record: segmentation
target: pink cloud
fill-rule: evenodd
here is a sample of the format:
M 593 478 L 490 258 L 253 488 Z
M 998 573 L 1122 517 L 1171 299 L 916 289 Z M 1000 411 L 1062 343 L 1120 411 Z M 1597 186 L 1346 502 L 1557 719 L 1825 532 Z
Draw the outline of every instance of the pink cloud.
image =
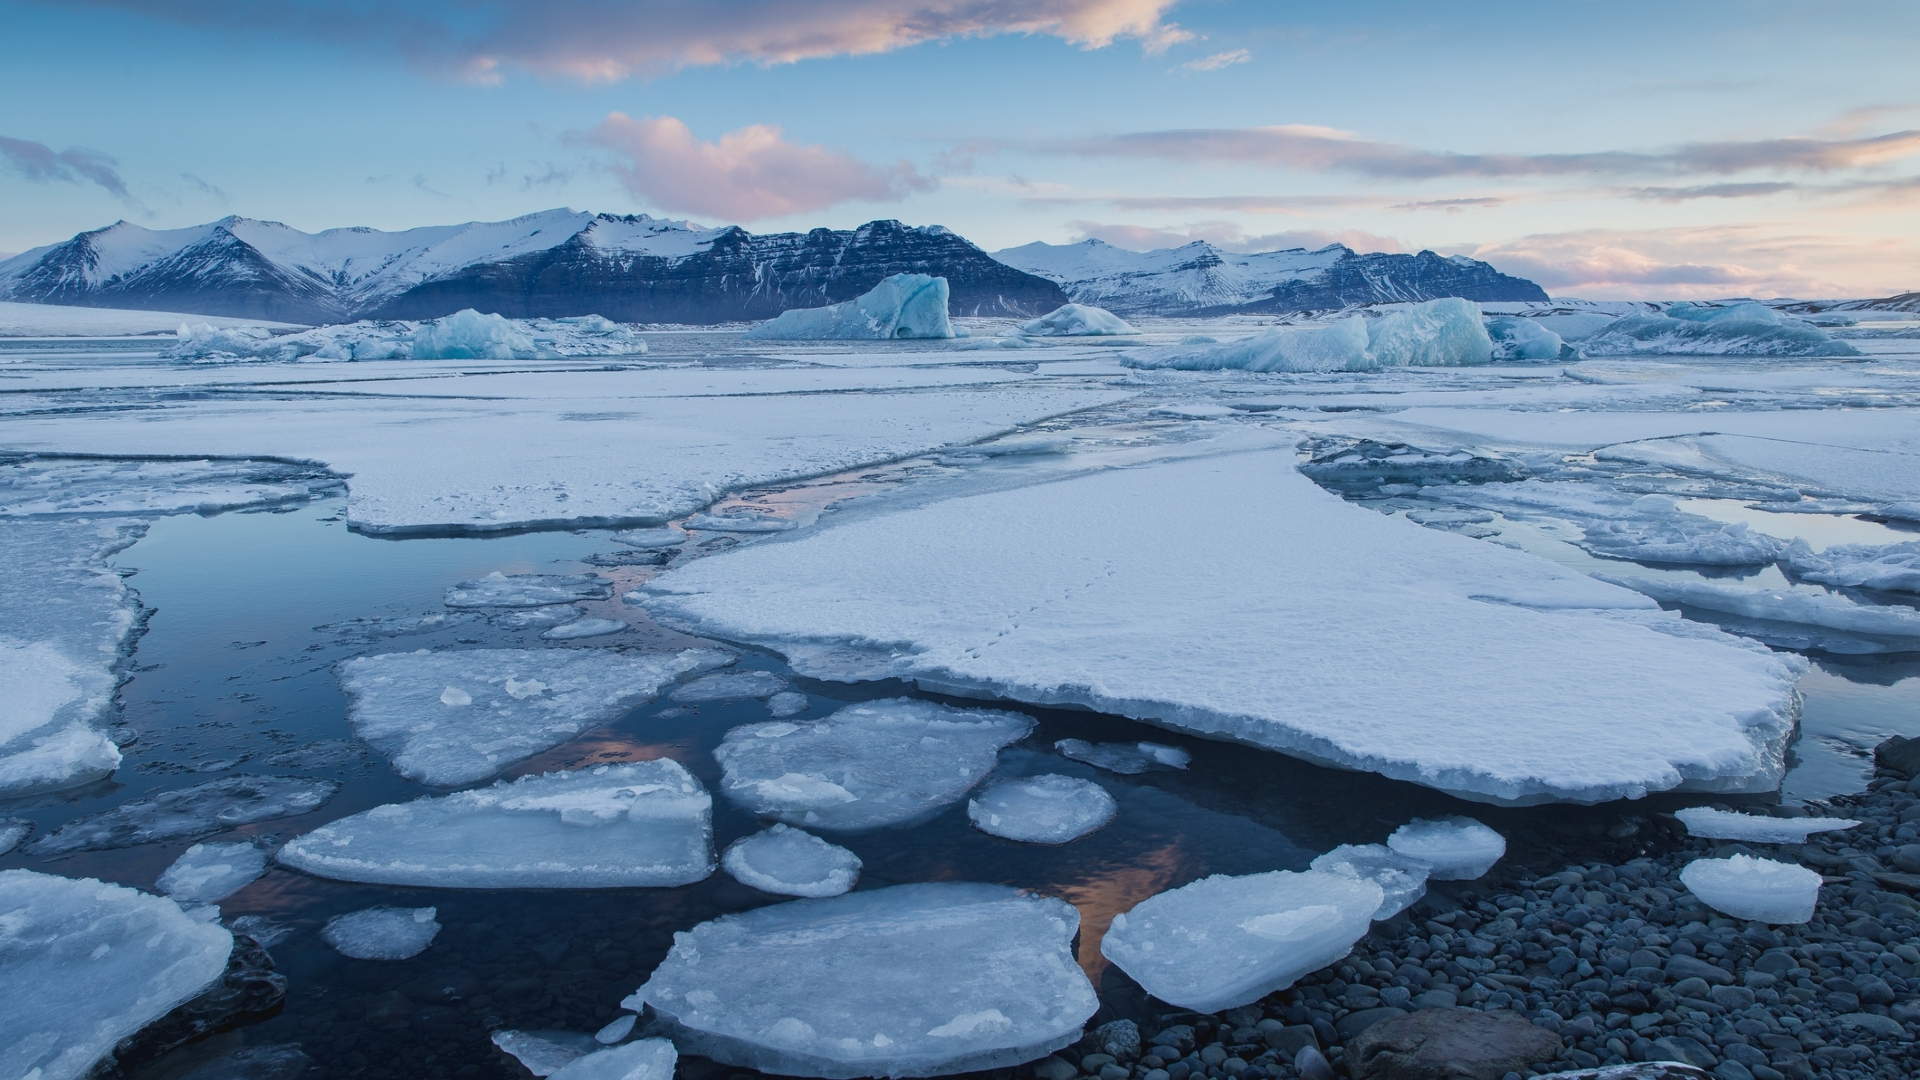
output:
M 633 118 L 614 112 L 581 138 L 614 153 L 619 160 L 611 169 L 630 192 L 662 210 L 741 221 L 819 210 L 848 201 L 889 201 L 936 186 L 905 161 L 884 169 L 861 161 L 840 150 L 789 142 L 778 127 L 754 125 L 724 134 L 715 142 L 701 142 L 684 123 L 673 117 Z
M 1173 227 L 1150 227 L 1082 221 L 1069 222 L 1075 240 L 1098 239 L 1121 248 L 1138 251 L 1177 247 L 1197 241 L 1204 241 L 1222 249 L 1239 252 L 1273 251 L 1294 248 L 1318 249 L 1337 242 L 1361 252 L 1402 252 L 1406 248 L 1396 239 L 1359 230 L 1295 230 L 1251 235 L 1235 223 L 1220 221 L 1202 222 Z
M 1531 278 L 1556 295 L 1600 299 L 1708 299 L 1738 296 L 1814 298 L 1885 295 L 1920 287 L 1911 243 L 1873 243 L 1838 232 L 1800 234 L 1753 225 L 1639 230 L 1600 229 L 1528 236 L 1512 241 L 1482 245 L 1467 252 L 1508 272 Z

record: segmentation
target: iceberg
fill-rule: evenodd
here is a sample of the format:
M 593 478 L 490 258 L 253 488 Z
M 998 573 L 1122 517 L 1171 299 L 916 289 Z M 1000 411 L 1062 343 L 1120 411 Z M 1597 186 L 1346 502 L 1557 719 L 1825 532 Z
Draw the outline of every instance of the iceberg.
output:
M 597 315 L 551 319 L 518 320 L 466 309 L 443 318 L 421 322 L 394 320 L 365 320 L 278 334 L 266 327 L 217 325 L 191 320 L 181 323 L 173 341 L 160 353 L 164 358 L 200 363 L 248 360 L 287 362 L 304 359 L 343 361 L 462 359 L 522 360 L 645 354 L 648 345 L 635 331 Z
M 437 908 L 405 908 L 375 907 L 332 918 L 321 930 L 320 936 L 328 945 L 349 958 L 367 960 L 407 960 L 426 950 L 442 928 L 436 920 Z
M 1499 316 L 1486 319 L 1486 329 L 1493 344 L 1493 357 L 1500 360 L 1539 361 L 1575 361 L 1583 358 L 1580 350 L 1565 342 L 1559 334 L 1548 328 L 1536 319 L 1507 316 Z
M 833 831 L 855 831 L 919 822 L 962 798 L 994 768 L 999 750 L 1027 736 L 1035 722 L 1018 713 L 953 708 L 921 700 L 892 698 L 846 706 L 822 719 L 804 722 L 778 721 L 741 726 L 730 730 L 713 753 L 725 771 L 721 791 L 752 812 L 792 824 Z
M 27 850 L 35 854 L 61 854 L 79 851 L 118 849 L 147 843 L 198 838 L 242 825 L 306 814 L 326 804 L 341 786 L 330 780 L 277 776 L 241 775 L 211 781 L 200 785 L 156 793 L 100 813 L 76 819 L 31 844 Z
M 1724 858 L 1696 859 L 1681 870 L 1681 882 L 1707 905 L 1732 917 L 1783 925 L 1808 923 L 1816 911 L 1822 880 L 1820 873 L 1797 865 L 1740 854 Z
M 1816 553 L 1804 540 L 1796 539 L 1785 552 L 1785 561 L 1795 576 L 1801 579 L 1827 585 L 1920 594 L 1920 542 L 1905 542 L 1883 545 L 1834 545 Z
M 1687 828 L 1690 835 L 1716 839 L 1763 843 L 1804 843 L 1809 836 L 1824 832 L 1849 829 L 1861 825 L 1860 821 L 1852 819 L 1816 817 L 1788 818 L 1743 814 L 1703 807 L 1690 807 L 1676 811 L 1675 815 Z
M 415 359 L 540 359 L 541 353 L 530 336 L 499 314 L 483 314 L 473 309 L 465 309 L 451 315 L 424 323 L 413 333 L 411 355 Z
M 1429 865 L 1428 878 L 1439 881 L 1474 880 L 1484 875 L 1506 854 L 1506 840 L 1501 834 L 1472 818 L 1458 816 L 1440 820 L 1415 820 L 1399 828 L 1388 838 L 1387 845 L 1394 854 Z
M 1159 1000 L 1199 1012 L 1214 1012 L 1251 1003 L 1345 957 L 1368 929 L 1385 896 L 1375 882 L 1330 873 L 1278 871 L 1238 877 L 1215 875 L 1151 897 L 1116 917 L 1101 943 L 1101 952 Z
M 685 674 L 717 666 L 732 658 L 714 650 L 691 649 L 676 653 L 632 653 L 582 649 L 477 649 L 460 651 L 385 654 L 344 660 L 336 670 L 349 701 L 348 718 L 356 735 L 387 755 L 399 774 L 436 786 L 452 786 L 492 777 L 513 764 L 566 741 L 653 698 L 663 687 Z
M 191 846 L 159 876 L 156 887 L 179 902 L 196 903 L 215 903 L 233 894 L 263 875 L 267 866 L 267 852 L 255 843 L 242 841 L 225 843 L 204 843 Z
M 234 943 L 229 932 L 218 925 L 186 914 L 174 901 L 92 879 L 74 879 L 17 869 L 0 871 L 0 1033 L 0 1076 L 41 1080 L 81 1080 L 121 1041 L 200 993 L 223 976 Z
M 1432 867 L 1426 861 L 1400 854 L 1383 845 L 1342 845 L 1315 858 L 1310 865 L 1312 870 L 1373 882 L 1381 887 L 1384 895 L 1381 905 L 1373 914 L 1373 920 L 1389 919 L 1425 896 Z
M 800 830 L 776 823 L 766 831 L 735 841 L 722 856 L 722 867 L 741 884 L 766 892 L 791 896 L 814 898 L 842 895 L 852 888 L 864 863 L 852 852 Z
M 578 601 L 606 600 L 612 596 L 612 587 L 607 581 L 593 574 L 575 575 L 506 574 L 496 571 L 483 578 L 458 583 L 447 592 L 444 602 L 450 608 L 528 608 L 567 604 Z
M 597 618 L 579 618 L 572 621 L 558 625 L 544 631 L 540 636 L 548 640 L 572 640 L 611 635 L 629 629 L 629 624 L 620 620 Z
M 1084 740 L 1070 738 L 1057 741 L 1054 749 L 1064 757 L 1122 775 L 1136 775 L 1159 769 L 1187 769 L 1192 756 L 1184 749 L 1151 742 L 1123 743 L 1091 743 Z
M 1080 838 L 1106 825 L 1117 814 L 1117 803 L 1097 782 L 1054 774 L 996 781 L 968 803 L 969 818 L 975 827 L 991 835 L 1027 843 L 1062 844 Z
M 1134 367 L 1191 370 L 1240 370 L 1256 372 L 1305 372 L 1364 371 L 1407 366 L 1450 366 L 1487 363 L 1495 350 L 1476 304 L 1455 297 L 1408 305 L 1369 319 L 1357 314 L 1330 323 L 1301 327 L 1277 327 L 1238 341 L 1212 345 L 1172 347 L 1129 354 L 1120 361 Z
M 1100 1004 L 1071 951 L 1079 914 L 1065 902 L 986 883 L 922 883 L 774 905 L 712 920 L 678 935 L 666 959 L 622 1006 L 635 1011 L 651 1005 L 663 1030 L 684 1051 L 730 1065 L 786 1075 L 846 1079 L 858 1077 L 923 1077 L 1010 1067 L 1072 1045 Z
M 745 337 L 757 340 L 865 340 L 951 338 L 956 336 L 948 317 L 949 285 L 945 278 L 904 272 L 890 276 L 859 297 L 822 308 L 789 310 L 748 330 Z
M 673 1080 L 677 1059 L 676 1047 L 666 1039 L 653 1038 L 634 1041 L 614 1048 L 598 1050 L 575 1059 L 551 1074 L 554 1080 Z
M 755 670 L 706 675 L 676 687 L 668 696 L 677 703 L 697 703 L 738 699 L 766 699 L 788 689 L 787 681 L 770 671 Z
M 1095 306 L 1069 303 L 1043 316 L 1018 325 L 1022 334 L 1037 337 L 1066 336 L 1100 336 L 1133 335 L 1140 332 L 1106 309 Z
M 1577 343 L 1587 356 L 1676 355 L 1805 356 L 1859 356 L 1857 348 L 1804 321 L 1785 316 L 1761 303 L 1745 302 L 1722 307 L 1681 302 L 1660 311 L 1625 315 Z
M 662 759 L 527 776 L 483 788 L 381 806 L 330 823 L 289 842 L 275 856 L 281 864 L 322 877 L 356 882 L 450 888 L 611 888 L 675 886 L 703 880 L 715 869 L 711 848 L 711 797 L 697 779 L 672 759 Z

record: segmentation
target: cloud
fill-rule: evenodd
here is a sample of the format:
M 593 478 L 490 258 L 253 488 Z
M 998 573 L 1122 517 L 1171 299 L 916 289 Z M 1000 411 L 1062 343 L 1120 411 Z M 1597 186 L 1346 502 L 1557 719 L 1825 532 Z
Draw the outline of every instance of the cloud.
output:
M 1471 208 L 1481 208 L 1501 206 L 1512 200 L 1506 197 L 1485 196 L 1481 197 L 1464 197 L 1422 200 L 1391 204 L 1387 209 L 1397 211 L 1410 212 L 1428 210 L 1438 210 L 1448 213 L 1458 213 Z
M 1222 249 L 1239 252 L 1257 252 L 1300 248 L 1317 249 L 1338 243 L 1362 252 L 1401 252 L 1406 248 L 1396 239 L 1358 230 L 1297 230 L 1260 234 L 1249 234 L 1234 222 L 1206 221 L 1171 227 L 1151 227 L 1083 221 L 1068 222 L 1074 240 L 1097 239 L 1121 248 L 1138 251 L 1177 247 L 1197 241 L 1204 241 Z
M 621 160 L 611 169 L 631 193 L 664 210 L 735 220 L 752 220 L 818 210 L 850 200 L 889 201 L 936 186 L 903 160 L 890 168 L 876 167 L 837 150 L 788 142 L 778 127 L 757 124 L 722 135 L 716 142 L 700 142 L 683 122 L 673 117 L 632 118 L 615 112 L 578 139 L 613 152 Z
M 1798 233 L 1768 226 L 1740 225 L 1650 230 L 1599 229 L 1527 236 L 1513 241 L 1484 245 L 1467 252 L 1508 272 L 1533 279 L 1555 295 L 1593 298 L 1706 299 L 1734 296 L 1784 296 L 1817 297 L 1885 295 L 1916 286 L 1912 245 L 1904 242 L 1885 244 L 1833 232 Z
M 509 66 L 596 81 L 669 73 L 683 68 L 740 63 L 772 65 L 833 56 L 883 53 L 932 41 L 1013 34 L 1050 36 L 1085 49 L 1103 48 L 1120 39 L 1137 39 L 1150 55 L 1193 36 L 1164 18 L 1178 0 L 657 0 L 280 0 L 93 0 L 96 4 L 190 25 L 273 32 L 352 45 L 380 45 L 481 82 L 495 82 Z
M 201 193 L 215 199 L 224 204 L 231 201 L 230 193 L 196 175 L 189 173 L 181 173 L 180 177 Z
M 1215 71 L 1252 60 L 1249 50 L 1243 48 L 1214 54 L 1179 65 L 1176 70 L 1191 73 L 1199 73 Z
M 115 168 L 116 160 L 94 151 L 78 148 L 56 152 L 43 143 L 0 136 L 0 160 L 31 181 L 42 182 L 61 181 L 79 183 L 91 182 L 131 205 L 138 205 Z

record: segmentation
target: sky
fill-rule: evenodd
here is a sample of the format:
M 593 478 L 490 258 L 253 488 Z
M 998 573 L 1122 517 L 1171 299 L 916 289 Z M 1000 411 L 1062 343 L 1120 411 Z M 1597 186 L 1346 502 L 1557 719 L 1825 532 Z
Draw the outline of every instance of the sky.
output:
M 558 206 L 743 225 L 756 232 L 850 227 L 878 217 L 950 227 L 986 249 L 1096 238 L 1138 251 L 1204 239 L 1237 251 L 1325 245 L 1469 255 L 1540 282 L 1551 294 L 1595 299 L 1880 296 L 1920 288 L 1920 3 L 1746 0 L 1423 3 L 1350 0 L 222 0 L 0 0 L 0 252 L 19 252 L 123 219 L 150 228 L 182 227 L 237 213 L 310 230 L 354 225 L 386 229 L 512 217 Z

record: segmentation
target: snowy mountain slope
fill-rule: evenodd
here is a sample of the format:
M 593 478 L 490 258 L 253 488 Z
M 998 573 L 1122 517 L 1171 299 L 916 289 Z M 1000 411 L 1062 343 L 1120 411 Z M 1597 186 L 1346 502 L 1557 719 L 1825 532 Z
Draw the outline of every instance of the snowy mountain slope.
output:
M 687 222 L 556 209 L 505 221 L 419 228 L 398 232 L 349 227 L 308 234 L 278 223 L 234 217 L 186 229 L 155 231 L 122 222 L 0 261 L 0 300 L 177 311 L 319 324 L 365 318 L 435 318 L 469 306 L 521 318 L 601 314 L 623 321 L 713 322 L 770 317 L 790 307 L 816 306 L 856 296 L 893 272 L 929 272 L 949 278 L 956 314 L 1032 316 L 1066 302 L 1054 284 L 1003 265 L 947 229 L 878 221 L 854 230 L 756 236 L 736 227 L 706 229 Z
M 1488 264 L 1460 256 L 1442 257 L 1426 250 L 1416 255 L 1358 254 L 1343 245 L 1247 254 L 1227 252 L 1201 240 L 1178 248 L 1133 253 L 1093 239 L 1070 245 L 1031 244 L 994 252 L 996 260 L 1059 283 L 1075 302 L 1098 305 L 1122 314 L 1175 316 L 1335 309 L 1367 304 L 1418 301 L 1455 296 L 1477 301 L 1546 301 L 1547 295 L 1533 282 L 1500 273 Z

